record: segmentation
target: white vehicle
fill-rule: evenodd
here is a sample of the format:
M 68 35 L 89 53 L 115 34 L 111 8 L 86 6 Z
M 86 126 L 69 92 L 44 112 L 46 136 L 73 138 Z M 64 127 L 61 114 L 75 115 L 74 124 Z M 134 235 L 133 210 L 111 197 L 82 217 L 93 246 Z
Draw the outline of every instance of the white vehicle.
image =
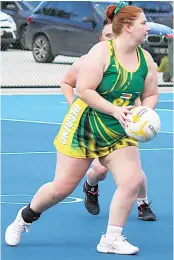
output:
M 1 45 L 1 50 L 6 50 L 9 46 L 11 44 L 15 42 L 16 40 L 16 25 L 13 19 L 10 15 L 5 14 L 4 12 L 0 11 L 0 27 Z

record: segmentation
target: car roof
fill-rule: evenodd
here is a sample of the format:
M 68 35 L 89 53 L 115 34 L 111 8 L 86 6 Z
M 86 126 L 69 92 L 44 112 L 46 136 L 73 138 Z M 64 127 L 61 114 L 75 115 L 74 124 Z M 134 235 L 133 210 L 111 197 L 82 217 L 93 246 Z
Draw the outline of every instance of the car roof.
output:
M 0 10 L 0 18 L 1 20 L 6 19 L 10 18 L 8 17 L 10 16 Z

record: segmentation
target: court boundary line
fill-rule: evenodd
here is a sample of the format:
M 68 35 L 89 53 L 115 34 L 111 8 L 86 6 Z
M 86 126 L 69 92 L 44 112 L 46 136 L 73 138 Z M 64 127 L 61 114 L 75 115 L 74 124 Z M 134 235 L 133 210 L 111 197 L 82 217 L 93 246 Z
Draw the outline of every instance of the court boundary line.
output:
M 70 199 L 70 201 L 61 201 L 60 204 L 68 204 L 79 203 L 83 202 L 83 199 L 78 197 L 69 196 L 65 199 Z M 35 196 L 31 194 L 32 195 L 28 194 L 1 194 L 0 197 L 1 199 L 7 197 L 7 198 L 14 197 L 31 197 Z M 25 204 L 23 205 L 27 204 L 26 205 L 30 202 L 18 202 L 4 201 L 0 200 L 0 204 L 18 205 L 22 205 Z
M 47 95 L 51 96 L 58 95 L 63 95 L 60 88 L 34 88 L 35 87 L 31 88 L 1 88 L 1 92 L 0 95 L 3 96 L 40 96 Z M 170 91 L 168 91 L 170 92 L 164 92 L 168 94 L 172 93 Z
M 158 103 L 165 103 L 166 101 L 166 103 L 170 102 L 174 102 L 174 100 L 158 100 Z
M 63 94 L 60 87 L 58 89 L 58 86 L 49 86 L 42 88 L 44 87 L 40 86 L 37 88 L 36 86 L 32 86 L 30 89 L 28 86 L 28 88 L 21 86 L 23 87 L 18 86 L 18 87 L 9 86 L 6 88 L 2 87 L 1 89 L 1 93 L 0 94 L 3 96 L 12 96 L 37 95 L 63 95 Z M 170 85 L 166 84 L 165 87 L 158 85 L 159 94 L 161 95 L 166 94 L 173 94 L 173 84 Z
M 18 119 L 4 118 L 0 118 L 0 120 L 5 121 L 17 122 L 26 123 L 36 123 L 41 124 L 56 125 L 60 125 L 63 123 L 59 122 L 55 122 L 43 121 L 32 120 Z M 168 131 L 161 131 L 158 133 L 173 134 L 174 134 L 174 132 Z
M 173 112 L 174 110 L 170 109 L 159 109 L 161 108 L 157 109 L 159 108 L 155 109 L 156 111 L 160 111 Z
M 57 125 L 61 125 L 62 123 L 61 122 L 57 122 L 43 121 L 31 120 L 19 119 L 5 118 L 0 118 L 0 120 L 5 121 L 19 122 L 28 123 L 33 123 L 44 124 Z

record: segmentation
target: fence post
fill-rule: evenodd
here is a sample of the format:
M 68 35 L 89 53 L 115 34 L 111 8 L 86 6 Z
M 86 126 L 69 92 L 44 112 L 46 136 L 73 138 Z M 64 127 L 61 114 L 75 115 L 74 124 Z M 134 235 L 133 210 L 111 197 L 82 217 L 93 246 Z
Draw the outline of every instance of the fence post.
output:
M 170 82 L 173 77 L 173 43 L 174 35 L 172 34 L 167 34 L 166 37 L 168 40 L 168 71 L 163 73 L 163 78 L 164 82 Z

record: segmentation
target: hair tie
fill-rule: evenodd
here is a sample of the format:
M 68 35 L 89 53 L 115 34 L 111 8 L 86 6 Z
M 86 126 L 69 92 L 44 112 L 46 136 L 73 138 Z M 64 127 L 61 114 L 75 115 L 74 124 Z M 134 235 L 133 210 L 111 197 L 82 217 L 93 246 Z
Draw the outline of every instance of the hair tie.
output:
M 116 15 L 120 10 L 126 6 L 123 2 L 120 2 L 116 9 L 114 11 L 114 15 Z

